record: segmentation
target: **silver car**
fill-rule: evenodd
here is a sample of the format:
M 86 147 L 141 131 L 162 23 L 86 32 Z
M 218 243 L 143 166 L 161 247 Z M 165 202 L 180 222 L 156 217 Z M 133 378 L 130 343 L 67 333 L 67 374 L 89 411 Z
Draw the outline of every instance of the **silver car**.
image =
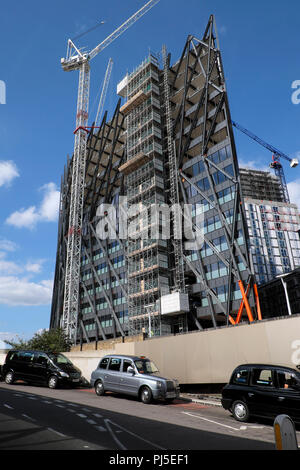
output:
M 91 384 L 95 389 L 97 395 L 102 396 L 107 391 L 130 395 L 138 397 L 142 402 L 148 404 L 153 400 L 164 399 L 168 401 L 172 401 L 179 396 L 180 390 L 179 385 L 177 380 L 164 378 L 158 375 L 159 371 L 153 362 L 143 356 L 107 355 L 101 359 L 96 370 L 91 373 Z

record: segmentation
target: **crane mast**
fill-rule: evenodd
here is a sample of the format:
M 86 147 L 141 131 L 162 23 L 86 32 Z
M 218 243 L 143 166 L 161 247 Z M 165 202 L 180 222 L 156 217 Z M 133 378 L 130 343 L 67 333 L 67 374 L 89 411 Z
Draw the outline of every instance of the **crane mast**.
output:
M 69 226 L 67 237 L 67 250 L 64 293 L 63 311 L 62 315 L 61 326 L 64 331 L 74 345 L 76 342 L 77 332 L 78 314 L 80 295 L 81 236 L 84 199 L 84 189 L 86 158 L 87 134 L 90 79 L 90 68 L 89 61 L 92 59 L 153 7 L 160 0 L 150 0 L 140 9 L 104 40 L 89 53 L 87 53 L 82 50 L 78 49 L 71 39 L 68 40 L 67 57 L 61 59 L 61 65 L 64 71 L 68 71 L 79 70 L 79 80 L 77 102 L 76 122 L 74 148 L 72 163 L 72 177 L 70 201 Z

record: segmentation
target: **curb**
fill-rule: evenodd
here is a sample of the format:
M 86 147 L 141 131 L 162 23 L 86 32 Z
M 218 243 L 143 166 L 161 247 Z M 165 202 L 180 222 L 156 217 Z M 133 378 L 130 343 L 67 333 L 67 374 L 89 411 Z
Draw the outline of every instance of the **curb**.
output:
M 210 399 L 210 397 L 201 399 L 199 398 L 185 396 L 181 396 L 181 394 L 179 398 L 184 401 L 189 402 L 195 403 L 220 407 L 222 407 L 221 400 L 215 399 Z

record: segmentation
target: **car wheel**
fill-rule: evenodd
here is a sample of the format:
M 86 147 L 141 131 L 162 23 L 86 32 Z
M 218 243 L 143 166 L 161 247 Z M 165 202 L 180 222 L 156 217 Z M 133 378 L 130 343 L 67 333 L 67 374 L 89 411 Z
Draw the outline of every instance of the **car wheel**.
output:
M 103 396 L 105 393 L 103 382 L 100 380 L 98 380 L 95 385 L 95 393 L 99 396 Z
M 152 393 L 150 389 L 151 388 L 144 386 L 141 391 L 140 396 L 141 401 L 145 404 L 147 404 L 151 403 L 152 399 Z
M 48 380 L 48 387 L 52 389 L 53 389 L 57 388 L 58 384 L 58 378 L 56 376 L 52 375 Z
M 237 421 L 243 422 L 247 422 L 249 418 L 249 410 L 247 405 L 244 401 L 240 400 L 238 400 L 234 402 L 231 408 L 232 413 L 234 417 Z
M 9 371 L 5 376 L 5 383 L 8 384 L 13 384 L 14 380 L 14 375 L 12 371 Z

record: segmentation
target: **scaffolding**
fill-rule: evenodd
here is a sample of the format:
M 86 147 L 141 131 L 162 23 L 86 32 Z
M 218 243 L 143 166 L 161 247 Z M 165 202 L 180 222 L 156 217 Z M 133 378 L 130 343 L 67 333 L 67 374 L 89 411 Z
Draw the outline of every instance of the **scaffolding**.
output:
M 159 218 L 153 216 L 151 209 L 165 203 L 165 194 L 161 117 L 161 107 L 159 83 L 159 65 L 157 57 L 150 53 L 148 57 L 126 78 L 126 102 L 121 109 L 125 116 L 127 138 L 126 142 L 127 160 L 119 169 L 124 175 L 127 200 L 128 230 L 128 240 L 126 253 L 128 272 L 128 312 L 129 330 L 138 333 L 145 331 L 150 336 L 161 334 L 160 308 L 159 300 L 161 295 L 169 292 L 169 283 L 167 241 L 160 238 L 161 224 Z

